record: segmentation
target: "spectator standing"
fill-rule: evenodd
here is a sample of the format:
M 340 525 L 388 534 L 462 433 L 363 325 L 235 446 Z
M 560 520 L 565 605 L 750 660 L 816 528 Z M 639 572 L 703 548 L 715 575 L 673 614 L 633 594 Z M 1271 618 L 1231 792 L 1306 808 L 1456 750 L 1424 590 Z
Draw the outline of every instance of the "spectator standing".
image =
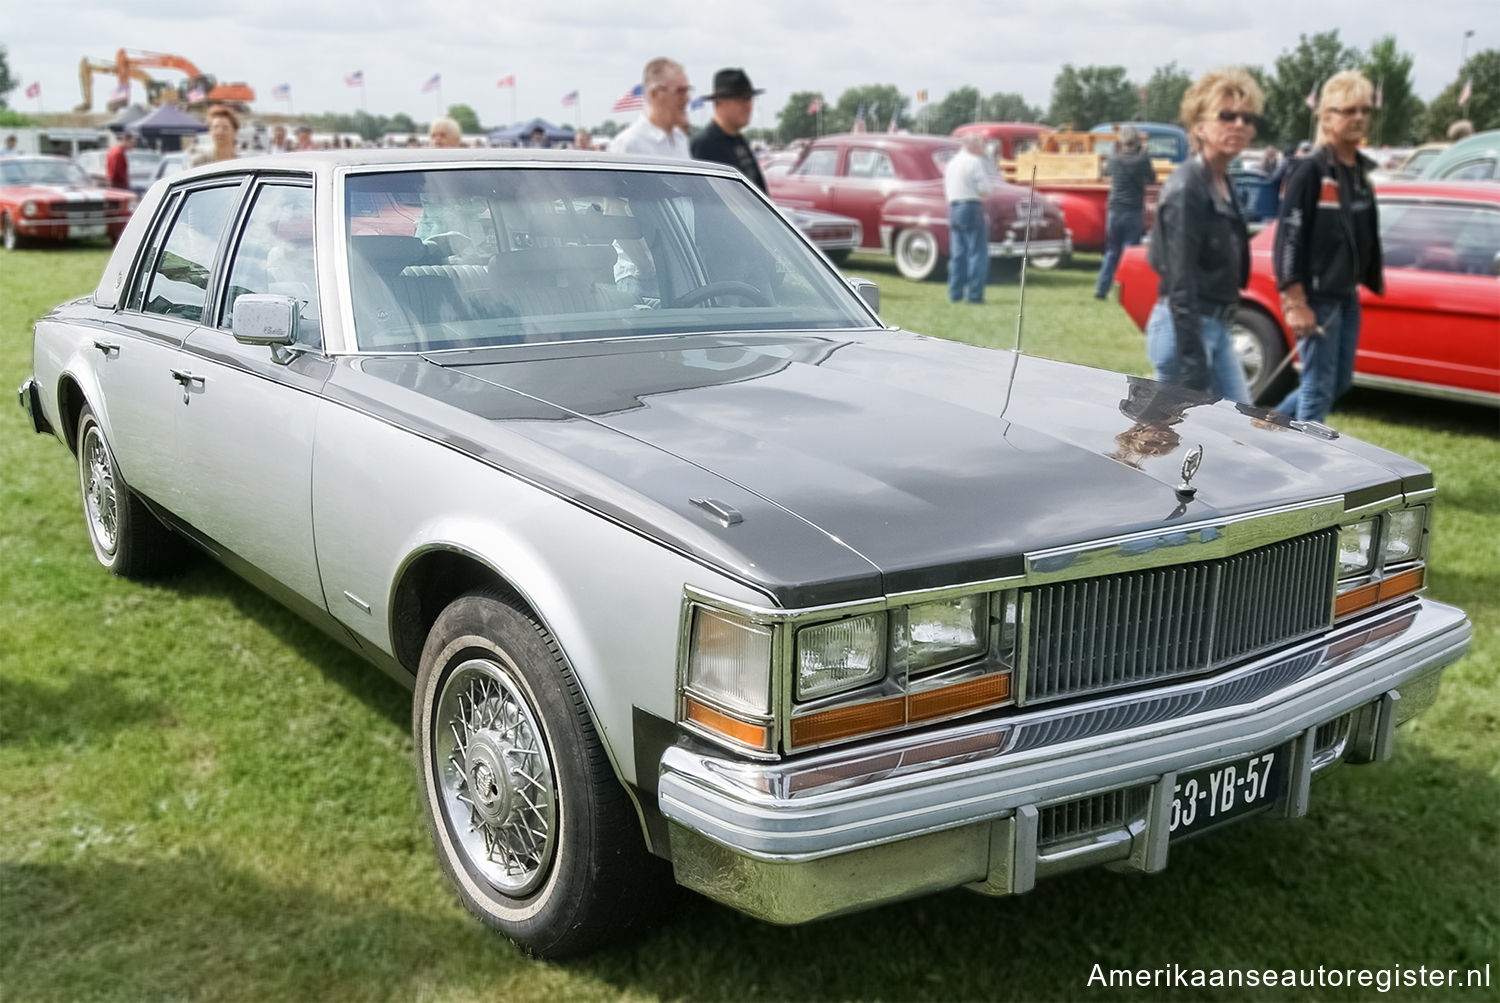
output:
M 296 129 L 296 150 L 303 151 L 314 149 L 312 138 L 312 130 L 310 126 L 304 125 L 299 125 Z
M 642 116 L 614 137 L 607 150 L 612 153 L 645 155 L 684 159 L 691 158 L 687 106 L 691 90 L 686 73 L 679 63 L 665 58 L 656 58 L 646 64 L 643 73 L 643 94 L 646 106 Z
M 1250 404 L 1249 390 L 1230 339 L 1230 326 L 1238 308 L 1239 294 L 1248 282 L 1250 269 L 1247 227 L 1227 178 L 1228 166 L 1255 137 L 1255 120 L 1264 104 L 1263 92 L 1242 67 L 1209 71 L 1187 90 L 1181 104 L 1181 118 L 1195 153 L 1172 173 L 1161 190 L 1149 252 L 1149 262 L 1159 277 L 1159 298 L 1146 324 L 1146 344 L 1158 380 Z
M 579 150 L 591 150 L 593 146 L 592 136 L 587 129 L 580 128 L 575 131 L 575 136 L 573 147 Z
M 1111 186 L 1107 204 L 1106 247 L 1094 294 L 1096 299 L 1106 299 L 1124 248 L 1139 244 L 1144 230 L 1144 205 L 1147 186 L 1155 179 L 1155 169 L 1148 154 L 1145 150 L 1139 130 L 1128 124 L 1120 129 L 1119 144 L 1108 165 Z
M 17 138 L 13 133 L 6 137 L 3 147 L 0 147 L 0 158 L 9 157 L 13 157 L 18 155 L 17 142 Z
M 950 302 L 956 303 L 965 300 L 975 305 L 982 302 L 989 269 L 988 224 L 983 199 L 992 187 L 991 173 L 983 156 L 984 140 L 980 134 L 963 136 L 961 147 L 944 169 L 944 192 L 948 204 L 950 252 L 948 293 Z
M 238 117 L 229 107 L 222 105 L 215 105 L 208 110 L 206 118 L 210 143 L 208 147 L 194 154 L 189 161 L 189 166 L 196 167 L 205 164 L 237 157 L 237 139 L 239 127 Z
M 743 68 L 720 69 L 715 75 L 713 92 L 706 98 L 714 104 L 713 120 L 690 141 L 692 158 L 726 164 L 737 168 L 762 191 L 767 191 L 765 180 L 755 157 L 742 133 L 752 118 L 754 97 L 765 91 L 755 89 Z
M 550 148 L 547 129 L 540 125 L 536 125 L 529 134 L 528 147 L 538 149 L 545 149 Z
M 1278 411 L 1300 420 L 1322 421 L 1334 403 L 1351 386 L 1360 325 L 1359 285 L 1383 295 L 1383 264 L 1376 205 L 1365 159 L 1358 153 L 1372 114 L 1373 86 L 1359 71 L 1349 70 L 1333 75 L 1324 86 L 1318 108 L 1318 146 L 1290 170 L 1278 222 L 1273 260 L 1285 320 L 1296 337 L 1303 368 L 1299 385 L 1277 407 Z
M 1466 119 L 1457 119 L 1447 129 L 1446 135 L 1448 142 L 1456 142 L 1474 134 L 1474 127 L 1471 121 Z
M 106 183 L 109 188 L 130 190 L 129 152 L 135 146 L 135 136 L 130 132 L 122 130 L 115 143 L 109 150 L 106 156 Z
M 288 141 L 287 131 L 285 125 L 277 124 L 272 129 L 269 153 L 274 155 L 289 152 L 291 148 Z

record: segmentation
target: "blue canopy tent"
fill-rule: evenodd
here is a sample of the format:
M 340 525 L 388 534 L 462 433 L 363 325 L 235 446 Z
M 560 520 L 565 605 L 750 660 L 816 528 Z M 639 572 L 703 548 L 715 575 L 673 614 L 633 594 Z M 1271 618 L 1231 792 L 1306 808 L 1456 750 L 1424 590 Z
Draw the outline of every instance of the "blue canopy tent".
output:
M 149 147 L 169 152 L 182 149 L 184 136 L 195 136 L 209 130 L 202 121 L 170 104 L 164 104 L 150 113 L 126 125 L 125 129 L 139 138 Z
M 487 140 L 491 145 L 504 146 L 524 146 L 529 143 L 531 134 L 538 126 L 546 132 L 548 146 L 572 145 L 575 139 L 575 131 L 570 128 L 554 125 L 540 118 L 536 118 L 529 121 L 518 123 L 492 131 L 487 136 Z

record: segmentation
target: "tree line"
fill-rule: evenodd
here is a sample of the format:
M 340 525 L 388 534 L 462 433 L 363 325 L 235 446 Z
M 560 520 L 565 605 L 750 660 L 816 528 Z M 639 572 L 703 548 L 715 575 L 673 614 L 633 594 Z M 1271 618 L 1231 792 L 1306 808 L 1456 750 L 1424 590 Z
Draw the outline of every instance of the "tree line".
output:
M 1053 81 L 1048 109 L 1031 107 L 1017 94 L 997 93 L 985 98 L 972 86 L 960 87 L 934 102 L 915 101 L 891 84 L 872 84 L 849 88 L 831 102 L 814 91 L 792 93 L 778 116 L 777 138 L 782 142 L 827 133 L 850 131 L 862 110 L 866 130 L 886 131 L 894 114 L 898 128 L 943 135 L 970 121 L 1026 121 L 1085 130 L 1102 123 L 1142 120 L 1177 124 L 1181 98 L 1194 79 L 1194 73 L 1172 62 L 1156 68 L 1145 81 L 1131 80 L 1123 66 L 1063 66 Z M 1377 146 L 1407 145 L 1443 138 L 1451 122 L 1467 117 L 1478 131 L 1500 128 L 1500 49 L 1483 50 L 1468 58 L 1456 77 L 1432 101 L 1424 103 L 1413 89 L 1411 56 L 1398 50 L 1394 37 L 1381 38 L 1364 51 L 1340 43 L 1337 30 L 1299 37 L 1298 45 L 1278 56 L 1272 69 L 1246 67 L 1267 94 L 1257 139 L 1282 145 L 1312 138 L 1313 117 L 1307 101 L 1330 76 L 1345 69 L 1359 69 L 1377 86 L 1379 107 L 1371 122 L 1370 143 Z M 1462 110 L 1458 100 L 1467 81 L 1471 95 Z

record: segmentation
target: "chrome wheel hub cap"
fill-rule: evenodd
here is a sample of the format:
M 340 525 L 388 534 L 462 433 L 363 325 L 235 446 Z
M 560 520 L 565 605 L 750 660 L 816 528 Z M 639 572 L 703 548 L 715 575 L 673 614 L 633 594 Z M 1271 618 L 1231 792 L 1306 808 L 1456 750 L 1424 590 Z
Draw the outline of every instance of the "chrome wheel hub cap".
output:
M 1265 367 L 1265 355 L 1259 339 L 1245 327 L 1235 325 L 1231 330 L 1230 335 L 1232 348 L 1241 365 L 1247 384 L 1253 388 Z
M 101 435 L 96 427 L 91 427 L 87 433 L 83 448 L 84 464 L 84 480 L 83 491 L 86 514 L 91 532 L 101 548 L 113 553 L 116 543 L 118 520 L 118 502 L 112 464 Z
M 477 658 L 457 666 L 443 686 L 434 720 L 434 760 L 446 824 L 467 866 L 505 894 L 515 896 L 530 893 L 545 880 L 555 854 L 558 822 L 555 780 L 539 720 L 521 690 L 495 662 Z

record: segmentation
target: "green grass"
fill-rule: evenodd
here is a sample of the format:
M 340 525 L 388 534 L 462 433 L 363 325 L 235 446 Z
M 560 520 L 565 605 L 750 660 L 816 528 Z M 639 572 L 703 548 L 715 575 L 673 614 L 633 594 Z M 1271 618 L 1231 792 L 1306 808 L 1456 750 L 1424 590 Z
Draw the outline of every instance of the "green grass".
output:
M 1173 866 L 1152 878 L 1095 871 L 1044 882 L 1033 894 L 1001 901 L 957 891 L 798 928 L 773 928 L 686 894 L 672 923 L 642 940 L 563 965 L 534 961 L 468 919 L 448 889 L 430 850 L 414 793 L 406 692 L 224 571 L 207 563 L 168 583 L 145 586 L 111 577 L 96 566 L 83 531 L 71 458 L 55 440 L 32 435 L 9 395 L 0 407 L 0 984 L 6 1000 L 614 999 L 1369 999 L 1374 988 L 1107 990 L 1088 986 L 1091 968 L 1291 968 L 1493 967 L 1490 989 L 1398 989 L 1389 999 L 1500 999 L 1500 686 L 1496 686 L 1500 595 L 1500 445 L 1495 412 L 1388 394 L 1354 393 L 1331 420 L 1340 429 L 1417 457 L 1436 469 L 1440 494 L 1431 582 L 1434 596 L 1466 607 L 1475 623 L 1474 652 L 1448 671 L 1439 704 L 1402 734 L 1394 761 L 1378 768 L 1341 767 L 1315 786 L 1310 817 L 1296 822 L 1255 821 L 1173 850 Z M 1026 348 L 1033 353 L 1143 374 L 1143 339 L 1116 305 L 1091 299 L 1092 273 L 1081 268 L 1028 276 Z M 30 371 L 30 324 L 51 305 L 92 288 L 106 252 L 78 249 L 0 254 L 0 386 L 8 394 Z M 983 307 L 949 306 L 941 286 L 908 284 L 877 259 L 859 257 L 854 269 L 881 282 L 886 319 L 926 333 L 1008 348 L 1015 338 L 1016 286 L 992 285 Z

